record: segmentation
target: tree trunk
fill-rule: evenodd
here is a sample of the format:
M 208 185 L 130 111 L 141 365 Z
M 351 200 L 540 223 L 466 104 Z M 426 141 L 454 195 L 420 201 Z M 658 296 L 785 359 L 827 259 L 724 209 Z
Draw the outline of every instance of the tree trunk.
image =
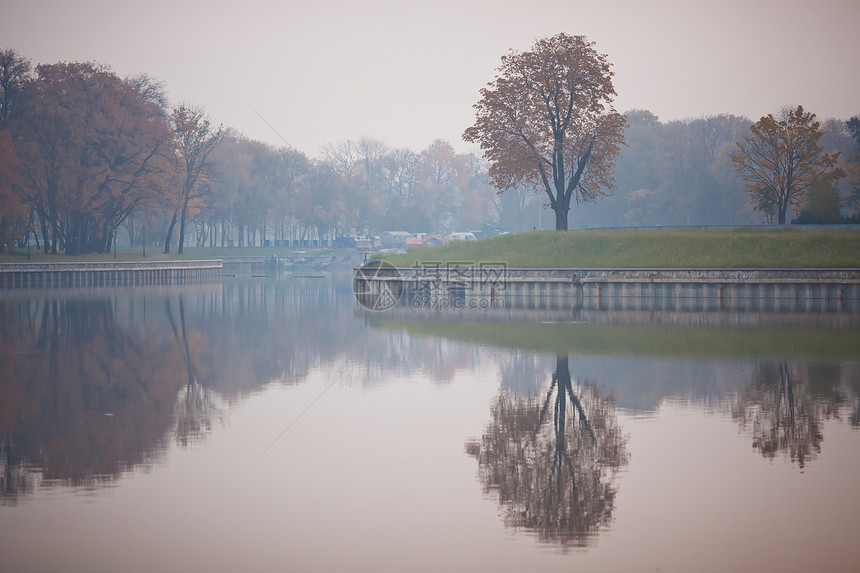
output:
M 558 230 L 564 231 L 568 230 L 568 218 L 569 206 L 564 206 L 558 203 L 552 207 L 555 213 L 556 217 L 556 225 L 555 229 Z
M 167 232 L 165 240 L 163 254 L 170 254 L 170 245 L 172 238 L 173 230 L 174 230 L 178 215 L 174 212 L 170 223 Z
M 49 251 L 49 241 L 50 243 L 49 237 L 48 226 L 45 221 L 40 214 L 40 218 L 41 220 L 40 225 L 43 238 L 44 252 L 45 255 L 48 255 Z
M 125 222 L 125 227 L 127 231 L 129 239 L 129 247 L 134 248 L 137 244 L 135 233 L 134 216 L 127 216 Z
M 177 254 L 183 254 L 184 250 L 184 242 L 186 230 L 187 210 L 187 202 L 184 203 L 181 213 L 180 222 L 180 229 L 178 247 Z

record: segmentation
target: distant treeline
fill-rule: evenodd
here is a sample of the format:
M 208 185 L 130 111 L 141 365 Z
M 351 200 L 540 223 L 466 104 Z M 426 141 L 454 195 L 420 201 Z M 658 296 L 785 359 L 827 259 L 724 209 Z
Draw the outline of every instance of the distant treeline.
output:
M 146 75 L 121 79 L 107 67 L 92 63 L 32 64 L 13 49 L 0 50 L 0 249 L 22 247 L 29 241 L 48 252 L 105 252 L 117 241 L 169 250 L 177 245 L 248 246 L 310 240 L 330 241 L 339 236 L 397 230 L 442 234 L 477 229 L 520 231 L 552 226 L 552 213 L 545 208 L 546 197 L 526 188 L 498 193 L 489 183 L 487 162 L 477 154 L 457 153 L 448 142 L 437 140 L 422 150 L 398 149 L 372 138 L 330 143 L 316 159 L 288 146 L 278 147 L 249 139 L 233 129 L 215 127 L 199 106 L 169 106 L 164 86 Z M 738 142 L 750 132 L 751 119 L 727 115 L 664 123 L 647 110 L 627 111 L 626 143 L 615 167 L 615 189 L 598 201 L 575 206 L 570 215 L 571 228 L 672 225 L 734 225 L 762 223 L 763 214 L 753 211 L 749 195 L 730 160 Z M 858 213 L 857 148 L 845 120 L 824 120 L 820 144 L 826 153 L 838 152 L 847 177 L 837 182 L 837 195 L 824 201 L 842 216 Z

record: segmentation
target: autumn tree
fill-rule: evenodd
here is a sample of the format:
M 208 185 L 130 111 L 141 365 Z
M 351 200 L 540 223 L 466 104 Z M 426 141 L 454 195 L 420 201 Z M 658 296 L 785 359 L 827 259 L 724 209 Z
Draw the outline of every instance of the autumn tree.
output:
M 846 122 L 846 126 L 855 144 L 853 149 L 848 156 L 845 170 L 847 175 L 847 184 L 846 201 L 848 205 L 854 213 L 860 216 L 860 116 L 854 116 Z
M 173 171 L 170 133 L 165 122 L 160 85 L 147 78 L 121 79 L 108 68 L 97 64 L 76 62 L 37 66 L 35 79 L 28 82 L 24 104 L 9 125 L 14 135 L 15 151 L 21 162 L 18 196 L 38 213 L 47 252 L 49 239 L 52 253 L 61 247 L 69 254 L 108 251 L 114 239 L 116 227 L 135 209 L 145 204 L 160 201 Z
M 256 235 L 257 230 L 263 234 L 268 213 L 274 206 L 274 194 L 278 184 L 280 155 L 275 149 L 265 144 L 248 139 L 229 128 L 224 134 L 221 143 L 210 155 L 211 180 L 207 186 L 212 192 L 202 213 L 213 228 L 209 233 L 215 235 L 214 225 L 220 220 L 222 241 L 230 229 L 238 230 L 238 247 L 244 246 L 245 234 Z M 198 224 L 198 247 L 201 240 L 201 225 Z M 253 243 L 249 240 L 248 247 Z
M 25 84 L 29 81 L 32 69 L 30 61 L 22 56 L 14 49 L 0 50 L 0 129 L 4 129 L 9 118 L 17 109 L 23 101 Z
M 178 254 L 183 253 L 187 220 L 191 203 L 205 194 L 206 190 L 203 184 L 208 181 L 210 173 L 209 155 L 219 144 L 223 138 L 222 127 L 215 128 L 202 108 L 185 105 L 181 105 L 173 110 L 170 120 L 174 135 L 174 142 L 180 162 L 182 175 L 178 199 L 175 206 L 165 242 L 164 252 L 169 253 L 172 235 L 177 219 L 180 224 L 178 247 Z
M 29 60 L 23 57 L 14 49 L 0 50 L 0 251 L 7 247 L 14 247 L 15 241 L 26 234 L 26 208 L 13 192 L 13 184 L 17 179 L 17 171 L 20 163 L 13 149 L 11 132 L 6 128 L 10 118 L 23 102 L 26 84 L 30 80 L 32 68 Z
M 437 233 L 448 234 L 455 230 L 454 223 L 464 198 L 469 173 L 466 156 L 456 153 L 450 143 L 437 139 L 422 151 L 416 190 L 421 194 L 421 205 L 432 226 L 430 230 Z
M 463 155 L 467 165 L 467 177 L 464 188 L 454 220 L 454 228 L 460 230 L 479 229 L 491 223 L 497 223 L 502 212 L 497 200 L 501 197 L 489 183 L 488 168 L 485 161 L 476 154 Z
M 352 230 L 359 232 L 382 223 L 381 197 L 386 193 L 388 174 L 386 162 L 389 152 L 388 147 L 381 141 L 371 138 L 363 137 L 356 142 L 349 140 L 326 146 L 323 151 L 322 165 L 332 172 L 341 176 L 340 185 L 343 203 L 347 208 L 345 216 L 336 223 L 334 227 L 348 233 Z
M 556 217 L 556 230 L 567 230 L 571 201 L 588 201 L 598 197 L 614 186 L 613 173 L 615 159 L 623 142 L 624 118 L 611 106 L 615 92 L 612 82 L 613 75 L 606 55 L 598 53 L 584 36 L 571 36 L 564 33 L 538 41 L 528 52 L 512 52 L 503 57 L 498 76 L 481 91 L 481 98 L 476 105 L 476 123 L 463 134 L 464 140 L 479 144 L 490 164 L 490 174 L 493 185 L 502 191 L 525 185 L 544 190 Z
M 292 148 L 284 147 L 279 150 L 279 170 L 277 200 L 274 206 L 274 222 L 276 226 L 276 234 L 282 240 L 292 240 L 297 222 L 298 199 L 309 184 L 313 167 L 310 160 L 301 152 Z
M 836 166 L 839 154 L 824 154 L 819 143 L 822 133 L 815 115 L 799 106 L 795 109 L 783 108 L 776 118 L 770 113 L 751 126 L 751 134 L 737 144 L 737 151 L 731 157 L 738 171 L 743 177 L 755 209 L 777 219 L 778 224 L 785 224 L 788 209 L 796 205 L 801 206 L 806 202 L 808 189 L 820 178 L 839 178 L 845 173 Z
M 300 240 L 312 240 L 313 231 L 320 238 L 335 228 L 338 223 L 355 214 L 356 209 L 348 198 L 354 194 L 354 182 L 333 170 L 329 164 L 324 162 L 319 162 L 312 165 L 307 175 L 307 179 L 301 190 L 296 203 L 296 215 L 300 224 L 301 231 Z
M 433 230 L 429 215 L 421 206 L 426 199 L 420 191 L 420 179 L 422 156 L 413 150 L 405 149 L 396 149 L 389 154 L 386 160 L 386 170 L 387 176 L 385 185 L 381 191 L 381 198 L 384 202 L 385 220 L 397 222 L 396 227 L 416 232 L 429 232 Z
M 14 248 L 15 241 L 23 233 L 22 224 L 24 220 L 21 203 L 13 192 L 12 187 L 17 177 L 17 170 L 19 162 L 13 151 L 10 133 L 6 130 L 0 130 L 0 253 L 8 247 Z

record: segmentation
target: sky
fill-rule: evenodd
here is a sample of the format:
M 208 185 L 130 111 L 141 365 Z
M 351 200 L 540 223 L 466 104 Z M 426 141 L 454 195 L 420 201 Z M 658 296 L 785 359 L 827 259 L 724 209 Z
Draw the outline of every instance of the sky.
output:
M 462 141 L 462 132 L 473 123 L 480 89 L 493 79 L 504 53 L 529 50 L 537 39 L 561 33 L 586 36 L 613 65 L 617 110 L 647 109 L 664 121 L 692 119 L 725 113 L 756 119 L 785 107 L 799 105 L 823 118 L 847 119 L 860 113 L 860 3 L 856 0 L 608 0 L 585 2 L 578 0 L 287 0 L 266 2 L 253 0 L 154 0 L 131 2 L 120 0 L 4 0 L 0 10 L 0 49 L 13 48 L 36 64 L 91 60 L 108 65 L 121 77 L 145 73 L 165 83 L 172 106 L 183 103 L 202 107 L 215 122 L 236 129 L 247 137 L 278 146 L 288 145 L 316 158 L 325 146 L 364 137 L 378 139 L 393 148 L 423 149 L 439 138 L 463 153 L 478 149 Z

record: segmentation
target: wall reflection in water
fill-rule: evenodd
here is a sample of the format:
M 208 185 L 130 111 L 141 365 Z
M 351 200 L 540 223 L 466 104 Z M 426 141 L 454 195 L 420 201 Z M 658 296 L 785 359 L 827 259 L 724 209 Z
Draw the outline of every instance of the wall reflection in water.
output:
M 613 479 L 616 471 L 627 463 L 626 443 L 618 424 L 612 397 L 603 397 L 593 384 L 573 384 L 567 355 L 559 355 L 549 388 L 542 399 L 503 391 L 492 404 L 492 419 L 480 442 L 467 444 L 467 449 L 479 462 L 481 481 L 486 491 L 495 495 L 504 509 L 506 525 L 534 532 L 541 541 L 576 546 L 587 545 L 599 530 L 611 523 L 616 491 Z

